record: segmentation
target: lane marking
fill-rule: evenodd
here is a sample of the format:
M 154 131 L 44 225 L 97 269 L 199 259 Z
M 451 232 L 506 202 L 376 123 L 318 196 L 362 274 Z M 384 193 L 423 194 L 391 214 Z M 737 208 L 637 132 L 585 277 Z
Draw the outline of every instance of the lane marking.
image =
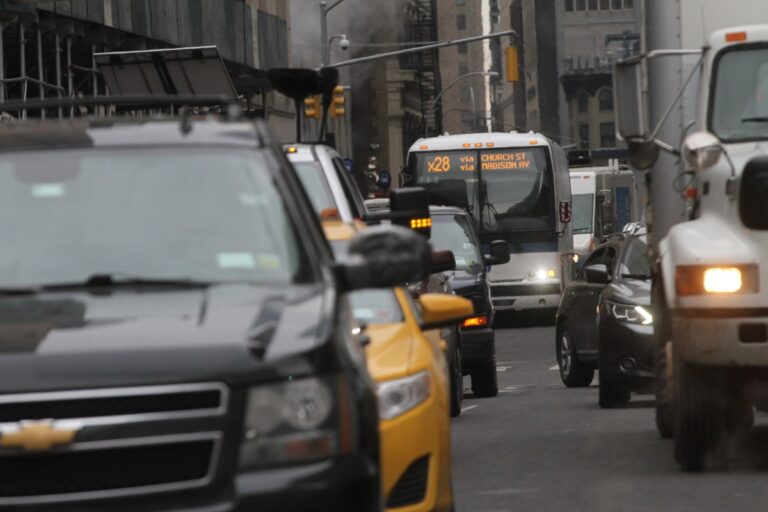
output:
M 497 372 L 505 372 L 511 368 L 512 367 L 506 366 L 497 366 L 496 369 Z
M 476 408 L 479 407 L 476 405 L 469 405 L 471 406 L 467 406 L 461 409 L 462 414 L 463 413 Z
M 559 366 L 557 365 L 555 365 L 551 367 L 550 366 L 549 371 L 555 371 L 559 370 Z

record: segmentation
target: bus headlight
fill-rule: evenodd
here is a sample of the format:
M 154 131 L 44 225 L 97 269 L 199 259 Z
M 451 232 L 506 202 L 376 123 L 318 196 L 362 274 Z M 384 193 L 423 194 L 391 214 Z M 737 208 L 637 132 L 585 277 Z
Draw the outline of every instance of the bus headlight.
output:
M 678 266 L 676 272 L 676 290 L 678 295 L 685 296 L 711 294 L 715 295 L 745 293 L 756 293 L 759 287 L 758 280 L 758 268 L 754 265 L 736 265 L 732 266 Z
M 555 269 L 538 269 L 537 271 L 528 273 L 528 278 L 532 280 L 537 280 L 542 281 L 554 278 L 558 275 Z

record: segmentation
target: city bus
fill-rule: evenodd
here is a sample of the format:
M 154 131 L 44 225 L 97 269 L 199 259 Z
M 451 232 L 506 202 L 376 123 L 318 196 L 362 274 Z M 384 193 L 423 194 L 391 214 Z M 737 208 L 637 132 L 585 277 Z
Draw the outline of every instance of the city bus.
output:
M 571 194 L 568 159 L 559 145 L 540 134 L 511 132 L 450 135 L 418 140 L 410 147 L 405 168 L 401 172 L 400 186 L 421 186 L 428 190 L 431 204 L 458 206 L 472 214 L 482 243 L 486 246 L 495 240 L 505 240 L 509 245 L 512 256 L 509 263 L 492 267 L 488 275 L 494 307 L 500 311 L 554 308 L 559 304 L 561 293 L 572 277 L 573 259 L 573 240 L 571 228 Z

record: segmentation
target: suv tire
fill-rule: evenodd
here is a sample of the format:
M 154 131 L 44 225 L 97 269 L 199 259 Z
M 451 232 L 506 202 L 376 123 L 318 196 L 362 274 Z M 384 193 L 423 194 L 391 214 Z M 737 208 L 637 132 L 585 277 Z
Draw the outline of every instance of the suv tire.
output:
M 454 349 L 451 363 L 449 368 L 450 380 L 450 399 L 451 417 L 458 417 L 461 413 L 461 409 L 464 391 L 463 386 L 463 373 L 461 361 L 461 350 L 458 344 L 460 339 L 458 335 L 455 338 L 456 345 Z
M 652 297 L 653 316 L 655 321 L 653 338 L 654 346 L 654 379 L 655 401 L 655 420 L 657 429 L 662 439 L 671 439 L 674 434 L 674 421 L 669 396 L 670 392 L 668 378 L 667 344 L 671 338 L 669 326 L 669 312 L 666 306 L 665 296 L 660 275 L 656 275 L 653 279 L 651 298 Z
M 471 369 L 471 383 L 473 394 L 477 397 L 495 397 L 498 393 L 498 386 L 496 364 L 495 355 L 493 360 L 487 363 L 483 363 L 475 366 Z

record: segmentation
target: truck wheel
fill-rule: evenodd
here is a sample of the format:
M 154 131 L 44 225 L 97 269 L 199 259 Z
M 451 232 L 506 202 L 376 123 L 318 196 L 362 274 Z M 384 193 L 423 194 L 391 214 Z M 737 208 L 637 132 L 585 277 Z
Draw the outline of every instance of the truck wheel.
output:
M 498 393 L 497 374 L 495 356 L 492 362 L 480 364 L 471 369 L 471 384 L 473 393 L 477 397 L 495 397 Z
M 599 373 L 599 407 L 606 409 L 626 406 L 629 402 L 631 398 L 631 393 L 627 388 L 605 377 L 601 370 Z
M 586 387 L 590 385 L 594 376 L 594 368 L 581 363 L 578 358 L 574 341 L 571 335 L 567 322 L 564 322 L 561 327 L 557 329 L 556 348 L 556 355 L 562 382 L 568 387 Z
M 681 361 L 676 357 L 674 383 L 675 387 L 674 406 L 674 438 L 676 459 L 685 472 L 697 472 L 705 470 L 707 458 L 707 452 L 719 442 L 723 429 L 723 421 L 726 411 L 722 403 L 723 392 L 718 370 L 697 367 Z
M 463 373 L 461 361 L 461 352 L 460 348 L 457 344 L 453 352 L 453 356 L 449 370 L 451 380 L 450 389 L 450 399 L 451 417 L 458 417 L 461 413 L 461 409 L 463 398 Z M 456 337 L 456 342 L 459 343 L 459 336 Z
M 656 276 L 653 281 L 652 288 L 652 303 L 655 321 L 654 330 L 654 367 L 655 377 L 654 381 L 655 395 L 655 418 L 657 430 L 663 439 L 673 438 L 674 431 L 672 411 L 670 406 L 666 349 L 666 345 L 671 338 L 669 326 L 669 312 L 666 306 L 664 292 L 661 283 L 661 276 Z

